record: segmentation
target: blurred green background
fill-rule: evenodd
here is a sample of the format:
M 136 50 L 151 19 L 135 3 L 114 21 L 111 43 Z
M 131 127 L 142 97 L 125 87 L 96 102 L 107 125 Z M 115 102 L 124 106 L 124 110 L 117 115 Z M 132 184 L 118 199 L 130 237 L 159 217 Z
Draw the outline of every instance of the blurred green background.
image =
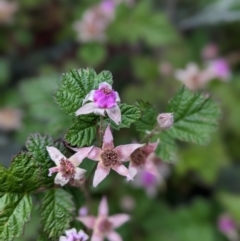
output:
M 26 138 L 31 133 L 35 132 L 51 134 L 55 139 L 62 138 L 70 122 L 70 118 L 55 104 L 52 94 L 56 89 L 62 74 L 72 68 L 80 68 L 93 67 L 96 71 L 109 70 L 113 73 L 114 87 L 120 94 L 122 102 L 134 103 L 136 99 L 142 99 L 154 104 L 159 112 L 164 112 L 169 100 L 182 84 L 176 77 L 176 70 L 185 68 L 190 63 L 194 63 L 202 70 L 213 61 L 221 59 L 226 62 L 230 76 L 226 79 L 214 78 L 200 88 L 218 102 L 222 110 L 219 130 L 212 136 L 212 141 L 206 146 L 180 143 L 175 161 L 164 166 L 167 170 L 163 171 L 164 181 L 147 186 L 141 183 L 137 185 L 125 183 L 113 173 L 96 189 L 92 190 L 96 208 L 103 193 L 107 196 L 110 204 L 110 212 L 129 212 L 133 219 L 118 230 L 125 241 L 135 240 L 144 241 L 211 241 L 238 240 L 238 227 L 240 223 L 240 82 L 240 0 L 107 0 L 103 1 L 85 0 L 30 0 L 12 1 L 0 0 L 0 162 L 9 167 L 11 156 L 23 149 Z M 25 235 L 17 241 L 36 240 L 36 234 L 39 227 L 38 213 L 33 211 L 31 222 L 27 225 Z M 116 144 L 132 142 L 137 139 L 134 128 L 114 133 Z M 219 217 L 223 214 L 228 214 L 235 224 L 228 229 L 219 228 Z M 149 192 L 149 188 L 155 188 L 154 192 Z M 36 198 L 36 212 L 39 205 Z M 112 184 L 112 179 L 118 186 Z

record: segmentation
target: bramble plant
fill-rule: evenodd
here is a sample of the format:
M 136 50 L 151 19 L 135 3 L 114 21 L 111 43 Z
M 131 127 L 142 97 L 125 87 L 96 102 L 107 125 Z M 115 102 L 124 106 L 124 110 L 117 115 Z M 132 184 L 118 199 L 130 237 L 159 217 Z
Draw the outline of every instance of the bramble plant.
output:
M 166 111 L 159 114 L 159 110 L 155 110 L 149 103 L 139 99 L 134 106 L 121 102 L 118 93 L 112 89 L 113 79 L 110 71 L 103 71 L 98 74 L 92 69 L 75 69 L 62 75 L 62 79 L 59 87 L 54 94 L 55 99 L 60 108 L 64 110 L 74 121 L 63 138 L 56 140 L 49 136 L 43 136 L 39 134 L 31 134 L 26 143 L 26 150 L 13 157 L 11 166 L 7 169 L 0 165 L 0 240 L 9 241 L 21 235 L 26 222 L 30 221 L 30 216 L 33 205 L 33 196 L 41 200 L 40 216 L 41 220 L 41 229 L 38 240 L 84 241 L 89 239 L 93 241 L 103 241 L 105 236 L 110 241 L 123 240 L 114 230 L 130 219 L 130 215 L 122 214 L 108 216 L 107 194 L 101 201 L 97 218 L 91 215 L 87 216 L 78 216 L 76 209 L 85 203 L 90 206 L 92 184 L 96 189 L 110 173 L 111 169 L 121 175 L 123 180 L 131 181 L 139 170 L 145 170 L 158 178 L 158 170 L 150 157 L 153 153 L 164 161 L 175 161 L 177 145 L 176 140 L 195 143 L 202 145 L 207 143 L 210 139 L 212 132 L 216 130 L 220 113 L 218 106 L 210 97 L 200 93 L 194 93 L 182 87 L 170 101 Z M 123 128 L 129 128 L 134 126 L 139 135 L 132 137 L 140 142 L 114 146 L 114 136 Z M 78 221 L 82 222 L 86 227 L 85 231 L 79 229 Z M 84 195 L 84 202 L 76 197 Z M 83 169 L 81 164 L 83 160 L 86 164 Z M 95 214 L 90 208 L 89 213 Z M 93 228 L 93 234 L 88 230 Z

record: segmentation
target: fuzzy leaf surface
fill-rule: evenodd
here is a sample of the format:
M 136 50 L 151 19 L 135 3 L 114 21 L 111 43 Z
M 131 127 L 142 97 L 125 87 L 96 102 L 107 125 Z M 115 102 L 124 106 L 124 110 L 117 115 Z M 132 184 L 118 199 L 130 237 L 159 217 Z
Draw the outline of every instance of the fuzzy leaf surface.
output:
M 5 241 L 10 241 L 17 237 L 19 237 L 23 232 L 24 224 L 29 221 L 32 207 L 32 201 L 30 195 L 26 193 L 22 194 L 10 193 L 4 193 L 6 194 L 1 194 L 0 203 L 0 240 Z
M 39 167 L 37 163 L 32 157 L 29 153 L 23 152 L 21 153 L 20 153 L 14 157 L 10 167 L 7 169 L 4 167 L 0 166 L 0 192 L 13 192 L 20 193 L 25 192 L 23 191 L 29 192 L 38 188 L 40 184 L 39 181 L 39 176 L 40 178 L 39 171 Z
M 95 115 L 83 115 L 78 117 L 77 117 L 75 121 L 68 131 L 65 137 L 65 141 L 67 141 L 70 145 L 80 147 L 86 146 L 90 146 L 96 137 L 96 124 L 99 117 Z
M 72 200 L 72 196 L 67 192 L 62 189 L 54 189 L 48 191 L 42 201 L 41 214 L 41 219 L 43 227 L 43 232 L 50 238 L 56 238 L 60 236 L 65 230 L 69 228 L 70 222 L 72 219 L 75 208 L 74 204 Z
M 216 103 L 208 97 L 206 97 L 200 93 L 193 93 L 183 87 L 173 98 L 170 102 L 168 108 L 167 112 L 174 112 L 174 125 L 167 132 L 174 138 L 184 141 L 196 143 L 202 145 L 208 143 L 210 139 L 212 133 L 217 129 L 218 123 L 218 119 L 220 115 L 220 110 Z
M 59 106 L 69 114 L 74 114 L 76 110 L 80 108 L 83 100 L 90 91 L 98 88 L 99 83 L 104 82 L 108 82 L 109 84 L 113 84 L 111 72 L 107 71 L 103 71 L 98 76 L 93 69 L 74 69 L 69 72 L 62 75 L 61 83 L 59 89 L 55 93 L 55 99 Z

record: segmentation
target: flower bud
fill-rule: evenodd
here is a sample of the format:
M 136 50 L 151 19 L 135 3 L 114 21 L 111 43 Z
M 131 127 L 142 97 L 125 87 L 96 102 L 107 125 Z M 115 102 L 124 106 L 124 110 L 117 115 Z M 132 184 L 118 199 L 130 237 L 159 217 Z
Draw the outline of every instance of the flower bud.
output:
M 168 129 L 173 125 L 174 119 L 173 113 L 162 113 L 158 115 L 157 120 L 159 124 L 159 126 L 163 129 Z

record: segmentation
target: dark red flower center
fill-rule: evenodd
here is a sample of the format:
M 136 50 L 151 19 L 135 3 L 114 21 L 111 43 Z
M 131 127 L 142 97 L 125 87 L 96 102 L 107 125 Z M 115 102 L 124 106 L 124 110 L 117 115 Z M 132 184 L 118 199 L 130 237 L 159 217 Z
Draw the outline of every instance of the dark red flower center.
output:
M 62 175 L 65 179 L 69 179 L 74 178 L 75 174 L 75 167 L 69 160 L 65 159 L 61 159 L 60 164 L 60 171 L 62 174 Z
M 106 149 L 106 151 L 105 149 L 101 155 L 102 162 L 105 167 L 110 167 L 115 165 L 119 163 L 119 157 L 118 153 L 115 150 L 111 149 Z
M 148 155 L 144 149 L 145 148 L 139 148 L 135 150 L 130 156 L 131 160 L 135 165 L 140 166 L 144 164 L 145 164 L 146 159 Z

